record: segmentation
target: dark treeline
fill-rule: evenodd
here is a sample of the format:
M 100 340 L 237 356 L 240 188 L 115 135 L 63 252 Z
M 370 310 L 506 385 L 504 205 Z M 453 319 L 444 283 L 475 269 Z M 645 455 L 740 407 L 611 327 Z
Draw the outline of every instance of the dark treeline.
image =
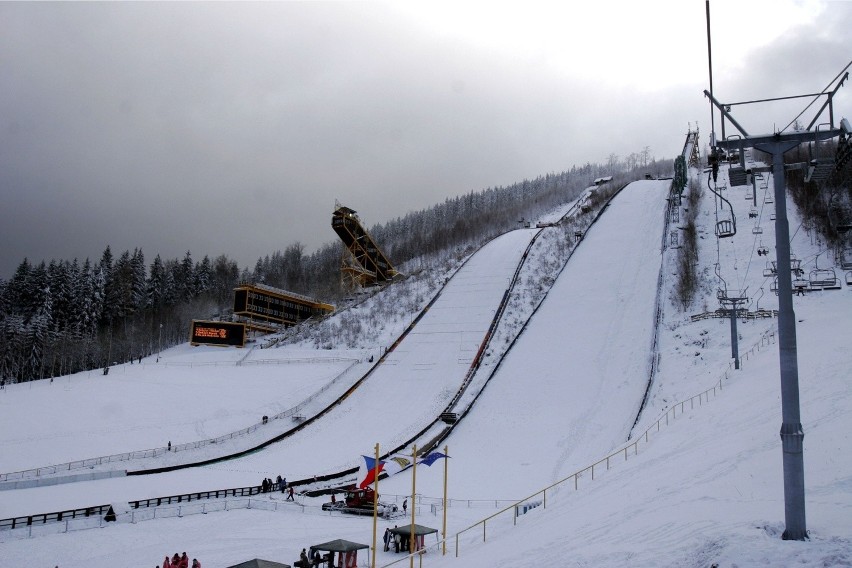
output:
M 0 282 L 0 377 L 6 380 L 19 381 L 51 377 L 137 359 L 155 353 L 161 346 L 165 347 L 187 340 L 190 320 L 200 314 L 205 316 L 227 304 L 240 274 L 237 264 L 222 256 L 211 262 L 206 256 L 201 262 L 194 262 L 189 251 L 182 260 L 162 260 L 158 255 L 147 268 L 142 250 L 125 251 L 116 260 L 108 246 L 99 262 L 55 261 L 34 265 L 25 259 L 8 282 Z
M 786 176 L 787 188 L 803 219 L 803 226 L 809 230 L 815 230 L 838 255 L 852 248 L 852 235 L 848 231 L 848 227 L 852 220 L 852 143 L 845 136 L 839 144 L 835 141 L 821 143 L 819 150 L 815 150 L 811 145 L 802 145 L 784 156 L 785 164 L 791 164 L 819 160 L 829 162 L 833 167 L 826 180 L 805 182 L 807 169 L 792 169 Z M 767 163 L 771 163 L 771 157 L 765 154 L 755 153 Z
M 163 260 L 158 256 L 147 266 L 142 250 L 125 251 L 116 259 L 108 246 L 98 262 L 54 261 L 33 264 L 25 258 L 9 281 L 0 280 L 0 380 L 17 382 L 58 376 L 155 355 L 159 350 L 187 341 L 191 319 L 202 319 L 227 312 L 232 305 L 233 289 L 240 281 L 255 281 L 335 303 L 348 292 L 341 287 L 340 268 L 343 248 L 339 241 L 327 244 L 308 256 L 299 242 L 258 260 L 253 271 L 239 268 L 237 263 L 223 255 L 212 261 L 207 257 L 195 262 L 188 250 L 184 258 Z M 597 177 L 627 170 L 627 165 L 612 161 L 605 166 L 591 164 L 507 186 L 473 192 L 371 228 L 370 232 L 398 269 L 413 259 L 428 257 L 435 259 L 478 244 L 517 226 L 520 219 L 532 219 L 557 205 L 575 197 Z M 656 174 L 671 172 L 671 162 L 643 162 L 641 171 Z M 638 164 L 630 164 L 637 178 Z

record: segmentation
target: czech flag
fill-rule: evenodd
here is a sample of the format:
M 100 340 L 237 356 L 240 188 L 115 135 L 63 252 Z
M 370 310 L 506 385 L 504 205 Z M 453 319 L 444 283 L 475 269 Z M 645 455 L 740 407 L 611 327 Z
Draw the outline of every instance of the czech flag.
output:
M 363 455 L 362 456 L 363 460 L 359 467 L 357 487 L 362 489 L 374 483 L 377 470 L 379 474 L 384 470 L 385 462 L 380 460 L 378 462 L 378 466 L 377 468 L 375 458 Z
M 357 487 L 364 488 L 375 482 L 376 469 L 380 476 L 383 472 L 388 476 L 393 475 L 411 466 L 412 462 L 411 458 L 406 456 L 397 454 L 378 461 L 378 468 L 376 468 L 376 459 L 362 454 L 363 461 L 359 468 Z

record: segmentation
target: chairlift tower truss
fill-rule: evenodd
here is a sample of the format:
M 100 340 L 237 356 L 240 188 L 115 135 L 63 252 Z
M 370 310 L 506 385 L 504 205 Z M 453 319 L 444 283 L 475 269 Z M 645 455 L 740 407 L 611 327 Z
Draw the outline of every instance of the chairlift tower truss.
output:
M 755 148 L 772 156 L 772 169 L 774 182 L 777 268 L 779 309 L 779 348 L 782 408 L 782 424 L 780 434 L 782 442 L 786 528 L 781 538 L 787 540 L 804 540 L 808 538 L 806 526 L 803 455 L 803 440 L 804 436 L 800 415 L 795 314 L 793 308 L 790 257 L 790 235 L 786 204 L 784 154 L 802 144 L 814 141 L 824 141 L 842 135 L 849 126 L 848 120 L 841 121 L 842 129 L 834 127 L 832 96 L 848 77 L 848 73 L 832 92 L 801 96 L 810 97 L 828 95 L 828 100 L 817 115 L 828 106 L 830 111 L 829 129 L 811 131 L 777 132 L 773 134 L 754 136 L 749 135 L 730 114 L 732 106 L 745 103 L 721 104 L 705 89 L 705 94 L 722 115 L 722 141 L 714 141 L 717 148 L 727 151 L 731 149 Z M 726 118 L 743 135 L 735 140 L 727 140 L 724 131 Z M 765 99 L 760 101 L 748 101 L 752 103 L 766 102 L 779 99 Z M 816 117 L 808 129 L 817 121 Z

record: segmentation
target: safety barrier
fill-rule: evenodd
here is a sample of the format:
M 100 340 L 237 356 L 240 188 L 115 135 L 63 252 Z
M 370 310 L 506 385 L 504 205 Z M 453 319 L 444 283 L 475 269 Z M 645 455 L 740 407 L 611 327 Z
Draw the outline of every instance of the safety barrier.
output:
M 308 513 L 327 515 L 329 513 L 317 508 L 308 508 L 301 504 L 290 501 L 278 501 L 260 498 L 240 498 L 198 502 L 186 502 L 179 505 L 167 505 L 131 510 L 117 515 L 117 522 L 134 523 L 152 520 L 243 509 L 253 509 L 276 512 L 280 511 Z M 28 525 L 19 523 L 14 529 L 0 531 L 0 542 L 32 538 L 45 535 L 65 533 L 93 528 L 103 528 L 111 523 L 104 518 L 110 506 L 105 504 L 97 514 L 93 512 L 88 516 L 69 517 L 67 514 L 61 521 L 44 524 L 32 523 Z
M 738 319 L 744 320 L 749 319 L 753 319 L 778 318 L 778 310 L 769 310 L 761 309 L 754 311 L 749 311 L 746 309 L 738 309 L 736 314 Z M 710 312 L 705 312 L 691 316 L 691 321 L 695 322 L 711 318 L 730 318 L 730 310 L 720 309 Z
M 89 481 L 113 478 L 126 476 L 126 470 L 107 470 L 105 471 L 89 471 L 81 473 L 58 477 L 36 477 L 0 483 L 0 491 L 23 489 L 38 487 L 42 487 L 84 481 Z
M 170 447 L 161 447 L 93 458 L 9 473 L 0 473 L 0 483 L 35 478 L 44 475 L 50 475 L 73 470 L 93 467 L 111 463 L 159 457 L 170 452 L 177 452 L 199 448 L 214 444 L 219 444 L 228 440 L 247 435 L 268 424 L 272 421 L 298 416 L 304 407 L 343 379 L 354 366 L 358 363 L 358 359 L 331 358 L 327 359 L 316 358 L 298 360 L 302 362 L 350 362 L 349 366 L 328 383 L 295 406 L 241 430 L 210 439 L 174 445 Z M 245 365 L 254 362 L 244 362 Z
M 10 518 L 0 520 L 0 531 L 12 530 L 23 527 L 29 527 L 65 521 L 82 519 L 88 519 L 96 517 L 103 517 L 111 506 L 107 504 L 77 509 L 48 513 Z

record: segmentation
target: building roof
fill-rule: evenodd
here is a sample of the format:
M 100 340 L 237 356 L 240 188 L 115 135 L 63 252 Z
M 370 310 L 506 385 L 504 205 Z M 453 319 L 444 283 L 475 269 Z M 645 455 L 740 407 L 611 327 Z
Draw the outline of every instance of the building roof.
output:
M 255 558 L 229 567 L 227 568 L 291 568 L 291 566 L 287 564 Z
M 336 539 L 328 542 L 311 546 L 311 549 L 333 552 L 349 552 L 369 548 L 369 545 L 365 544 L 361 544 L 342 539 Z
M 415 523 L 413 526 L 415 536 L 421 536 L 439 532 L 437 531 L 439 530 L 423 526 Z M 389 529 L 392 534 L 399 534 L 402 536 L 411 535 L 412 524 L 407 524 Z

